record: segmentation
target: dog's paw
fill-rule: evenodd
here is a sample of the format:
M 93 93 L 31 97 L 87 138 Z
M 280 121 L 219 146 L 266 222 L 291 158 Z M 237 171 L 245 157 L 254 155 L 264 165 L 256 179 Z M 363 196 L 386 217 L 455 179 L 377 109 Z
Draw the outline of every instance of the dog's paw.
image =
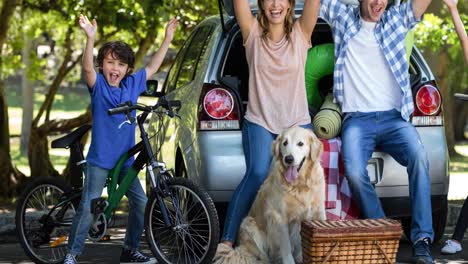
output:
M 213 263 L 216 264 L 224 263 L 223 259 L 232 251 L 233 251 L 233 248 L 230 246 L 224 243 L 219 243 L 217 247 L 217 249 L 215 255 L 213 259 Z

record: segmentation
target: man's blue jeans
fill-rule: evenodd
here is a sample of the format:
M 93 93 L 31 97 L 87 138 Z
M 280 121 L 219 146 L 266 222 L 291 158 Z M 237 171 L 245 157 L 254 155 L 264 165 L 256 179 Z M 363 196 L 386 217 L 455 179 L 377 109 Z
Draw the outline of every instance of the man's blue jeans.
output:
M 431 201 L 431 191 L 428 158 L 416 129 L 411 123 L 403 120 L 399 111 L 395 110 L 365 113 L 357 112 L 347 113 L 343 121 L 342 136 L 343 147 L 342 151 L 346 174 L 353 196 L 365 218 L 380 218 L 385 217 L 381 204 L 368 175 L 367 164 L 376 146 L 382 151 L 392 156 L 397 162 L 406 167 L 409 179 L 409 188 L 412 210 L 411 240 L 414 241 L 427 236 L 433 241 L 433 235 Z
M 246 166 L 246 172 L 244 177 L 236 189 L 229 204 L 224 225 L 222 241 L 226 241 L 235 242 L 241 222 L 248 213 L 252 204 L 261 185 L 267 177 L 272 159 L 271 145 L 278 135 L 270 132 L 261 126 L 244 119 L 242 130 L 242 137 Z M 304 128 L 312 129 L 312 124 L 300 126 Z
M 88 234 L 89 229 L 93 220 L 93 216 L 91 212 L 91 201 L 96 198 L 100 197 L 104 188 L 109 170 L 88 164 L 86 177 L 84 183 L 83 191 L 81 201 L 73 221 L 72 227 L 70 233 L 68 249 L 69 253 L 76 255 L 80 255 L 83 251 L 85 240 Z M 130 249 L 138 249 L 140 245 L 140 241 L 144 226 L 144 216 L 147 198 L 138 178 L 139 177 L 135 177 L 126 193 L 129 201 L 129 212 L 127 229 L 124 241 L 124 247 Z M 128 169 L 122 169 L 120 176 L 121 179 L 126 173 Z

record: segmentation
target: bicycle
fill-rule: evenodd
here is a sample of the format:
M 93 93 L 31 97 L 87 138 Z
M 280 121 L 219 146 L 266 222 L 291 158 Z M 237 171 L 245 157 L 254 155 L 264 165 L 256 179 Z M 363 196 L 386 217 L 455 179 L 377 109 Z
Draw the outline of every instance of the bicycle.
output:
M 154 106 L 127 103 L 108 110 L 109 114 L 125 113 L 128 119 L 124 123 L 133 124 L 136 120 L 129 114 L 136 109 L 142 111 L 136 119 L 142 140 L 121 156 L 115 167 L 110 172 L 106 182 L 108 198 L 99 198 L 92 201 L 92 211 L 94 215 L 94 221 L 88 233 L 88 240 L 97 241 L 103 239 L 109 226 L 111 226 L 114 211 L 119 204 L 131 182 L 145 165 L 151 183 L 151 187 L 145 214 L 145 235 L 152 252 L 160 263 L 210 263 L 215 253 L 220 233 L 218 216 L 213 202 L 208 193 L 186 178 L 174 177 L 173 169 L 167 169 L 164 162 L 156 160 L 157 149 L 154 154 L 143 124 L 150 113 L 156 114 L 160 120 L 155 136 L 157 137 L 163 126 L 162 118 L 166 115 L 172 118 L 178 116 L 177 112 L 180 108 L 180 101 L 168 101 L 162 96 Z M 75 212 L 80 202 L 84 175 L 86 171 L 86 161 L 83 155 L 83 149 L 80 140 L 92 126 L 84 125 L 67 135 L 52 142 L 52 148 L 70 148 L 72 180 L 70 184 L 65 183 L 61 178 L 41 177 L 29 183 L 18 200 L 15 220 L 19 240 L 26 254 L 36 263 L 60 263 L 67 252 L 68 234 Z M 139 154 L 125 176 L 118 183 L 118 175 L 127 158 Z

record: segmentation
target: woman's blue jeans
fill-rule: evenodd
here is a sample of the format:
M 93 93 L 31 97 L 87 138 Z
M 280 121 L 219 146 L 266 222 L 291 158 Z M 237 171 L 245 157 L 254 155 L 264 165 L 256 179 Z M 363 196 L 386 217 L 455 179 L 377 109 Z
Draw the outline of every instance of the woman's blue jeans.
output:
M 270 132 L 261 126 L 244 119 L 243 123 L 242 134 L 243 147 L 246 165 L 246 172 L 244 177 L 236 189 L 229 204 L 225 220 L 222 241 L 226 241 L 235 242 L 241 222 L 248 213 L 258 191 L 268 174 L 272 158 L 271 146 L 277 135 Z M 302 127 L 312 129 L 312 124 L 301 126 Z
M 90 227 L 93 220 L 93 215 L 91 212 L 91 201 L 96 198 L 100 198 L 104 188 L 109 170 L 88 164 L 86 177 L 84 183 L 81 201 L 73 221 L 70 233 L 68 249 L 69 253 L 76 255 L 80 255 L 83 250 L 85 241 Z M 138 177 L 135 177 L 126 193 L 129 201 L 129 212 L 127 229 L 124 241 L 124 247 L 130 249 L 138 249 L 140 245 L 140 241 L 144 226 L 144 216 L 147 198 Z M 120 175 L 120 179 L 126 174 L 127 169 L 122 169 Z
M 432 213 L 431 204 L 431 192 L 428 157 L 418 133 L 413 125 L 402 118 L 400 112 L 396 110 L 387 111 L 365 113 L 357 112 L 347 113 L 344 118 L 342 130 L 342 151 L 346 174 L 353 196 L 365 218 L 380 218 L 385 217 L 380 201 L 370 180 L 367 170 L 367 163 L 376 147 L 392 156 L 397 162 L 406 167 L 409 179 L 409 188 L 412 210 L 411 240 L 414 241 L 427 236 L 433 241 Z

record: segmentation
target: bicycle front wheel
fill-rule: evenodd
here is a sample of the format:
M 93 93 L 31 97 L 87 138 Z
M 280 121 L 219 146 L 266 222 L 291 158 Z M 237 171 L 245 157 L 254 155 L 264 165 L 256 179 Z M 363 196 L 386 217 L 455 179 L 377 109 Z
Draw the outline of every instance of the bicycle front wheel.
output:
M 219 239 L 220 231 L 218 217 L 214 204 L 208 193 L 197 186 L 189 180 L 184 178 L 170 178 L 166 182 L 171 194 L 161 199 L 164 204 L 173 225 L 167 227 L 164 222 L 160 204 L 154 191 L 149 198 L 145 214 L 146 237 L 153 253 L 160 262 L 165 263 L 190 264 L 210 263 L 214 256 Z
M 25 252 L 35 263 L 59 263 L 63 262 L 64 257 L 67 252 L 67 247 L 69 230 L 75 213 L 75 206 L 72 201 L 67 201 L 63 202 L 64 194 L 71 192 L 71 187 L 60 179 L 48 177 L 49 178 L 40 178 L 28 184 L 19 199 L 17 203 L 15 223 L 19 241 Z

